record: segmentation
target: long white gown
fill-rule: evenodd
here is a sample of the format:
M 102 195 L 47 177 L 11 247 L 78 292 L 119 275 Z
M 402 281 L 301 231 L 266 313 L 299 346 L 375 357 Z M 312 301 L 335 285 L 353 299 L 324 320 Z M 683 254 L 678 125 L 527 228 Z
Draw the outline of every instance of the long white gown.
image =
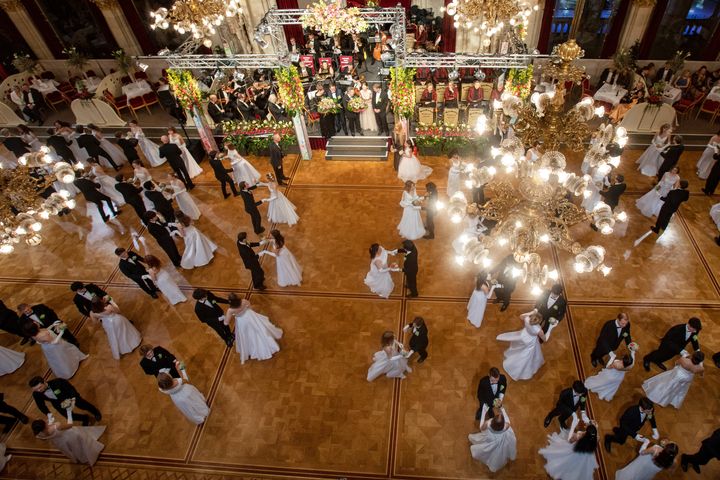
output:
M 116 206 L 120 206 L 125 205 L 124 197 L 122 195 L 119 191 L 115 189 L 115 185 L 118 183 L 115 178 L 107 174 L 97 165 L 93 165 L 92 172 L 95 177 L 95 181 L 101 185 L 100 192 L 108 196 Z
M 93 132 L 93 135 L 97 138 L 100 143 L 100 147 L 106 151 L 110 156 L 113 160 L 116 165 L 120 166 L 129 163 L 121 148 L 103 137 L 101 133 L 97 132 Z M 107 167 L 111 167 L 109 163 Z M 101 159 L 104 157 L 100 157 Z
M 297 261 L 293 254 L 284 246 L 276 252 L 264 251 L 259 254 L 262 255 L 269 255 L 276 258 L 276 264 L 277 280 L 278 286 L 283 287 L 292 285 L 296 286 L 300 286 L 302 282 L 302 268 Z
M 471 456 L 476 460 L 480 461 L 488 467 L 491 472 L 496 472 L 505 466 L 509 460 L 515 460 L 517 455 L 517 441 L 515 433 L 510 425 L 506 425 L 506 429 L 502 431 L 495 431 L 490 428 L 491 419 L 486 421 L 487 428 L 480 432 L 474 434 L 470 434 L 468 438 L 472 445 L 470 446 Z
M 395 255 L 398 250 L 388 251 L 380 246 L 380 255 L 371 260 L 370 269 L 363 282 L 370 288 L 371 292 L 375 293 L 384 298 L 388 298 L 394 289 L 394 283 L 391 276 L 391 271 L 399 271 L 399 269 L 391 269 L 387 264 L 388 255 Z
M 230 158 L 233 178 L 236 184 L 243 182 L 250 186 L 255 185 L 259 180 L 261 176 L 259 172 L 254 167 L 254 166 L 238 153 L 237 150 L 228 150 L 228 157 Z
M 644 175 L 653 177 L 657 175 L 658 170 L 662 163 L 661 151 L 668 143 L 670 135 L 663 138 L 658 135 L 656 135 L 645 151 L 638 159 L 636 162 L 638 164 L 638 170 Z
M 525 325 L 522 330 L 511 332 L 501 334 L 497 336 L 497 340 L 510 342 L 510 346 L 505 350 L 504 355 L 503 367 L 510 377 L 516 380 L 526 380 L 531 378 L 544 363 L 544 359 L 541 348 L 540 340 L 537 334 L 541 331 L 541 325 L 531 325 L 529 322 L 529 315 L 522 318 Z
M 72 152 L 75 158 L 79 162 L 84 162 L 87 160 L 88 156 L 84 149 L 80 148 L 76 140 L 77 136 L 74 132 L 69 132 L 65 130 L 59 133 L 67 140 L 71 141 L 71 143 L 68 147 Z M 69 162 L 71 159 L 64 159 Z
M 615 480 L 652 480 L 656 474 L 663 470 L 663 469 L 654 463 L 652 454 L 641 454 L 645 449 L 645 444 L 644 443 L 635 459 L 624 467 L 616 472 L 615 476 Z
M 72 378 L 79 366 L 80 362 L 86 359 L 88 355 L 84 354 L 74 345 L 61 339 L 56 343 L 40 343 L 41 348 L 50 368 L 55 376 L 59 378 L 68 379 Z M 55 333 L 50 332 L 53 336 Z
M 645 217 L 657 216 L 664 202 L 661 198 L 667 195 L 679 179 L 679 175 L 670 172 L 666 172 L 658 184 L 647 193 L 641 197 L 636 202 L 636 206 Z
M 606 175 L 602 172 L 600 168 L 596 167 L 591 169 L 591 180 L 588 184 L 587 188 L 591 193 L 588 197 L 583 199 L 581 206 L 588 212 L 592 212 L 597 204 L 601 199 L 600 191 L 605 183 L 606 185 Z
M 199 165 L 192 155 L 183 141 L 180 134 L 170 135 L 170 141 L 179 147 L 181 151 L 181 155 L 187 171 L 190 178 L 194 178 L 203 173 L 203 169 Z
M 720 153 L 720 143 L 710 141 L 701 156 L 697 163 L 697 174 L 700 179 L 707 179 L 710 173 L 710 172 L 716 161 L 713 157 L 716 153 Z
M 481 326 L 486 308 L 488 300 L 492 295 L 495 286 L 489 288 L 488 294 L 478 289 L 474 290 L 469 300 L 467 307 L 467 318 L 471 324 L 478 328 Z
M 417 195 L 414 189 L 410 192 L 404 191 L 399 205 L 404 208 L 401 220 L 397 227 L 401 236 L 409 240 L 415 240 L 423 237 L 426 233 L 420 212 L 422 207 L 419 205 L 413 205 L 413 201 L 418 201 L 421 199 Z
M 173 197 L 176 201 L 179 209 L 193 220 L 199 219 L 201 215 L 201 211 L 197 206 L 193 198 L 181 181 L 171 183 L 173 191 Z
M 53 446 L 59 450 L 73 462 L 91 465 L 95 464 L 105 445 L 96 440 L 104 433 L 106 426 L 92 426 L 88 427 L 74 426 L 66 430 L 56 430 L 46 437 L 38 437 L 48 440 Z
M 181 267 L 185 269 L 190 269 L 203 266 L 209 264 L 213 258 L 214 254 L 218 247 L 195 227 L 191 225 L 184 228 L 183 234 L 185 247 L 181 260 Z
M 197 425 L 202 424 L 209 414 L 210 409 L 207 405 L 205 397 L 197 388 L 190 384 L 183 384 L 181 379 L 176 379 L 179 383 L 174 387 L 168 390 L 159 390 L 170 396 L 175 405 L 188 420 Z
M 461 190 L 461 173 L 462 175 L 461 162 L 458 160 L 453 160 L 450 168 L 448 173 L 447 188 L 447 193 L 448 197 L 452 197 L 456 192 Z
M 268 205 L 267 215 L 270 223 L 285 223 L 292 226 L 298 223 L 299 217 L 296 212 L 296 208 L 279 189 L 276 183 L 271 182 L 267 184 L 271 196 L 264 200 Z
M 466 218 L 466 226 L 462 233 L 451 243 L 453 249 L 458 256 L 464 256 L 464 250 L 466 245 L 471 238 L 476 238 L 484 234 L 487 229 L 482 223 L 482 220 L 477 216 L 472 216 L 468 215 Z
M 131 352 L 140 345 L 142 338 L 140 333 L 127 318 L 118 313 L 101 313 L 99 315 L 103 328 L 106 332 L 112 355 L 115 360 L 119 360 L 122 354 L 126 354 Z
M 156 167 L 165 163 L 165 158 L 161 158 L 159 155 L 159 146 L 153 142 L 146 138 L 141 128 L 137 127 L 130 130 L 138 141 L 138 144 L 143 154 L 147 160 L 151 167 Z
M 711 218 L 716 225 L 719 231 L 720 229 L 720 203 L 717 203 L 712 206 L 709 213 Z
M 360 91 L 360 96 L 364 101 L 367 107 L 364 111 L 359 114 L 360 125 L 362 130 L 378 131 L 378 127 L 374 111 L 372 107 L 372 100 L 373 92 L 367 88 Z
M 34 152 L 38 152 L 43 145 L 37 137 L 33 134 L 21 134 L 20 137 L 24 142 L 30 145 L 30 149 Z
M 161 268 L 156 271 L 156 278 L 154 282 L 163 295 L 172 306 L 178 303 L 185 302 L 187 299 L 174 280 L 171 275 L 167 270 Z
M 250 308 L 246 308 L 244 312 L 235 315 L 235 347 L 240 356 L 241 364 L 244 364 L 246 360 L 250 359 L 259 360 L 266 360 L 272 358 L 273 354 L 278 352 L 280 348 L 276 340 L 281 338 L 283 333 L 282 329 L 276 327 L 270 322 L 269 318 L 254 311 Z
M 404 182 L 409 181 L 415 182 L 427 178 L 432 172 L 432 168 L 421 164 L 415 156 L 411 154 L 409 155 L 403 154 L 399 163 L 397 176 Z
M 548 445 L 538 451 L 546 459 L 545 469 L 549 476 L 556 480 L 592 480 L 594 471 L 598 466 L 594 453 L 578 453 L 573 450 L 574 444 L 569 442 L 566 436 L 567 432 L 563 434 L 553 433 L 548 436 Z
M 367 381 L 372 381 L 382 375 L 386 375 L 389 378 L 405 378 L 405 372 L 411 372 L 412 370 L 408 365 L 408 360 L 403 353 L 403 348 L 401 344 L 395 341 L 393 345 L 385 348 L 377 352 L 373 355 L 373 362 L 369 368 L 367 376 Z
M 25 358 L 25 353 L 16 351 L 0 346 L 0 376 L 12 373 L 23 365 Z
M 611 401 L 621 384 L 627 371 L 604 367 L 599 373 L 586 379 L 585 384 L 587 389 L 598 394 L 599 398 L 606 401 Z
M 642 387 L 648 398 L 656 404 L 664 407 L 669 404 L 678 409 L 680 408 L 688 391 L 694 376 L 694 374 L 684 368 L 680 365 L 676 365 L 673 369 L 654 376 L 644 381 Z

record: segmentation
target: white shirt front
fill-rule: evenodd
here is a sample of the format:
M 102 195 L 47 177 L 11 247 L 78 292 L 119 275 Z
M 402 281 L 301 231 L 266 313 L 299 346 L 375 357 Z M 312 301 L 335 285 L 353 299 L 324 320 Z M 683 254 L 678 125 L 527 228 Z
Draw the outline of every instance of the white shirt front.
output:
M 57 397 L 54 393 L 51 388 L 48 387 L 44 392 L 43 392 L 46 397 L 53 400 L 57 399 Z
M 687 325 L 685 327 L 685 340 L 688 340 L 692 334 L 692 333 L 689 329 Z
M 498 387 L 498 383 L 491 383 L 491 389 L 494 395 L 497 393 Z
M 555 304 L 559 297 L 560 296 L 553 296 L 552 294 L 548 296 L 547 307 L 548 308 Z

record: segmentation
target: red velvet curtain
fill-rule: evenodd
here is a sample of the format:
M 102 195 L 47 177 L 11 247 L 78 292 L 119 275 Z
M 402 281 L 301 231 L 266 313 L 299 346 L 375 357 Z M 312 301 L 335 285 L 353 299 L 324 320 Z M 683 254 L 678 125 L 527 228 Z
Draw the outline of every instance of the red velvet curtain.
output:
M 289 47 L 289 38 L 295 38 L 298 45 L 304 45 L 304 37 L 301 25 L 297 24 L 298 25 L 284 25 L 283 27 L 287 42 Z M 277 5 L 278 9 L 298 9 L 299 5 L 297 0 L 276 0 Z
M 137 9 L 135 3 L 131 0 L 119 0 L 119 3 L 128 23 L 132 30 L 143 52 L 147 55 L 151 55 L 157 52 L 161 47 L 157 46 L 148 33 L 145 24 L 149 22 L 149 16 L 143 19 Z
M 610 58 L 616 51 L 623 25 L 624 25 L 631 1 L 629 0 L 621 0 L 620 4 L 617 11 L 612 20 L 612 24 L 604 42 L 601 54 L 601 58 Z
M 346 1 L 347 7 L 353 7 L 362 8 L 366 6 L 367 2 L 367 0 L 348 0 Z
M 29 14 L 35 26 L 39 31 L 49 49 L 55 58 L 64 58 L 62 53 L 63 47 L 58 38 L 55 34 L 35 0 L 22 0 L 22 2 Z
M 442 33 L 442 46 L 443 52 L 455 52 L 456 46 L 456 30 L 454 26 L 454 22 L 452 17 L 445 13 L 443 14 Z M 450 4 L 452 0 L 444 0 L 444 5 L 446 6 Z
M 640 45 L 639 56 L 642 59 L 647 58 L 660 26 L 663 17 L 668 5 L 668 0 L 658 0 L 652 12 L 651 17 Z
M 309 137 L 310 145 L 311 149 L 316 150 L 325 150 L 326 148 L 326 144 L 327 142 L 325 138 L 321 137 Z
M 548 44 L 556 2 L 556 0 L 546 0 L 542 19 L 541 28 L 538 41 L 538 45 L 537 47 L 540 53 L 544 54 L 548 53 Z
M 409 11 L 411 4 L 411 0 L 380 0 L 379 5 L 382 7 L 396 7 L 399 3 L 406 11 Z

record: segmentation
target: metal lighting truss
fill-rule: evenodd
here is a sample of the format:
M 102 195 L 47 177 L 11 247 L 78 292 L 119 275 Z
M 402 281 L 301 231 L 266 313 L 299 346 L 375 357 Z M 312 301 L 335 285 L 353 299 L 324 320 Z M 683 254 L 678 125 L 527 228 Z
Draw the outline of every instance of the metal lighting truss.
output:
M 451 53 L 411 53 L 406 56 L 404 66 L 410 68 L 463 68 L 472 67 L 506 69 L 509 68 L 525 68 L 535 60 L 549 58 L 549 55 L 529 54 L 509 54 L 505 55 L 483 54 Z
M 273 69 L 288 66 L 289 62 L 275 54 L 243 54 L 230 56 L 220 55 L 179 55 L 171 54 L 171 55 L 159 57 L 138 57 L 141 58 L 149 58 L 166 60 L 171 68 L 192 70 L 193 69 L 251 69 L 260 68 Z

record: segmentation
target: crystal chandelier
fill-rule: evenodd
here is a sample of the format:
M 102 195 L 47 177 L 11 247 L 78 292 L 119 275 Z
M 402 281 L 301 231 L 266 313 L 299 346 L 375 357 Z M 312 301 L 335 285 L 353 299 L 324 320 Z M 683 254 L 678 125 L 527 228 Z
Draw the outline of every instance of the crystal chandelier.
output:
M 612 268 L 604 264 L 606 249 L 597 245 L 584 247 L 572 237 L 570 230 L 574 225 L 589 221 L 604 235 L 610 235 L 616 222 L 627 220 L 624 213 L 614 214 L 609 206 L 601 202 L 589 214 L 572 200 L 590 194 L 587 189 L 591 176 L 566 172 L 566 156 L 558 150 L 563 146 L 575 150 L 583 149 L 591 131 L 587 122 L 602 111 L 593 108 L 592 99 L 583 101 L 566 112 L 564 106 L 564 80 L 581 81 L 585 73 L 571 63 L 582 54 L 578 46 L 572 41 L 554 52 L 554 69 L 548 69 L 559 82 L 554 93 L 534 94 L 529 103 L 506 93 L 494 106 L 496 115 L 504 114 L 516 118 L 515 127 L 518 137 L 504 139 L 498 147 L 491 147 L 491 158 L 478 165 L 468 164 L 464 165 L 465 187 L 470 188 L 483 188 L 490 199 L 483 204 L 469 204 L 463 192 L 456 192 L 449 200 L 448 213 L 452 222 L 459 223 L 468 215 L 495 223 L 490 232 L 473 236 L 461 236 L 462 252 L 455 260 L 461 265 L 467 262 L 487 268 L 492 264 L 491 251 L 497 248 L 510 250 L 515 261 L 523 267 L 513 272 L 530 286 L 534 294 L 540 293 L 542 284 L 558 277 L 558 272 L 544 265 L 539 251 L 551 245 L 574 254 L 574 269 L 580 273 L 598 271 L 607 276 Z M 628 141 L 625 129 L 607 125 L 599 129 L 595 143 L 586 157 L 587 167 L 611 170 L 619 165 L 621 148 Z M 525 156 L 525 145 L 540 141 L 546 151 L 535 162 Z M 488 123 L 486 119 L 480 119 L 476 131 L 483 133 Z
M 446 13 L 453 18 L 455 28 L 464 28 L 485 36 L 484 40 L 489 46 L 489 38 L 502 31 L 506 25 L 511 26 L 523 25 L 527 27 L 528 19 L 532 12 L 539 10 L 537 5 L 531 8 L 524 1 L 512 0 L 454 0 L 445 7 L 441 7 L 441 11 Z
M 216 27 L 221 26 L 226 17 L 233 17 L 242 13 L 242 9 L 239 5 L 239 0 L 177 0 L 170 9 L 162 8 L 150 13 L 153 23 L 149 26 L 153 29 L 157 28 L 166 29 L 172 24 L 174 29 L 180 34 L 190 33 L 195 40 L 202 40 L 203 45 L 209 49 L 212 45 L 211 37 L 216 34 Z
M 75 180 L 74 168 L 67 162 L 54 162 L 48 154 L 50 150 L 43 146 L 39 152 L 34 152 L 21 156 L 18 160 L 19 165 L 14 169 L 0 168 L 0 253 L 9 254 L 13 252 L 16 244 L 22 239 L 30 246 L 38 245 L 42 240 L 40 233 L 42 226 L 42 221 L 76 206 L 67 189 L 52 193 L 45 199 L 40 196 L 56 180 L 67 185 Z

